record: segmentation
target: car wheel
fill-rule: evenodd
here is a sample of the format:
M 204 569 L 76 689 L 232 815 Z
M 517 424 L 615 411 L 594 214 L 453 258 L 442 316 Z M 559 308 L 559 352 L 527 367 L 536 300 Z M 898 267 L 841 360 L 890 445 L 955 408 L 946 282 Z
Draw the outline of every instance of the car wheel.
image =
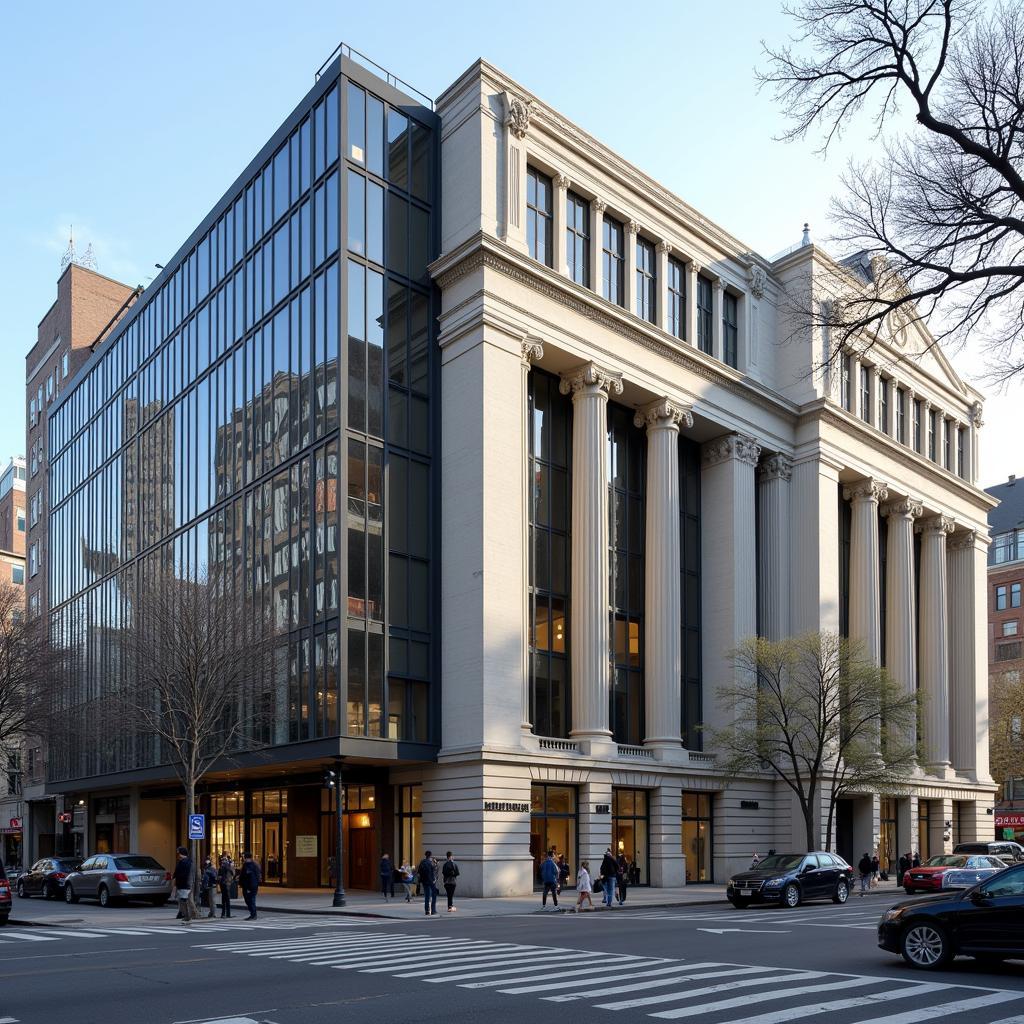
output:
M 797 907 L 801 901 L 801 895 L 799 887 L 794 883 L 789 883 L 782 892 L 782 904 L 786 907 L 791 909 Z
M 849 888 L 845 880 L 841 879 L 837 884 L 835 892 L 832 898 L 833 902 L 837 904 L 845 904 L 849 897 Z
M 928 921 L 913 924 L 904 931 L 901 941 L 901 951 L 905 960 L 914 967 L 932 970 L 942 967 L 951 957 L 950 943 L 944 932 L 936 925 Z
M 53 892 L 50 884 L 48 881 L 43 883 L 41 890 L 41 895 L 44 900 L 51 900 L 53 897 Z
M 100 886 L 98 890 L 98 902 L 101 907 L 106 908 L 110 906 L 112 902 L 108 888 L 105 886 Z
M 730 899 L 730 903 L 737 909 L 746 909 L 750 904 L 750 899 L 739 897 L 735 897 Z
M 27 898 L 27 894 L 24 883 L 21 879 L 17 883 L 16 891 L 18 896 L 21 898 Z
M 64 895 L 66 904 L 77 904 L 79 901 L 79 897 L 75 894 L 71 884 L 65 884 Z

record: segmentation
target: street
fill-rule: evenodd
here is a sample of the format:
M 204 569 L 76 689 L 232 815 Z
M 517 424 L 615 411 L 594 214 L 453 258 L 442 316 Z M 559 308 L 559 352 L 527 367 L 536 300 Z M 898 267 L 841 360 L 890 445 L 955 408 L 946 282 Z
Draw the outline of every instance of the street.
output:
M 741 912 L 720 904 L 673 909 L 616 909 L 583 914 L 534 912 L 472 920 L 448 914 L 412 921 L 263 914 L 257 922 L 203 920 L 186 927 L 174 922 L 172 911 L 18 903 L 21 920 L 78 920 L 58 927 L 12 925 L 0 931 L 0 1023 L 51 1024 L 74 1017 L 77 1024 L 178 1024 L 203 1021 L 239 1024 L 312 1024 L 338 1020 L 395 1021 L 595 1021 L 605 1011 L 621 1021 L 697 1019 L 704 1024 L 778 1024 L 815 1018 L 834 1024 L 906 1024 L 947 1019 L 954 1024 L 1024 1024 L 1024 962 L 991 969 L 962 958 L 940 973 L 917 972 L 875 946 L 875 925 L 889 900 L 870 899 L 839 906 L 815 903 L 792 910 L 754 908 Z

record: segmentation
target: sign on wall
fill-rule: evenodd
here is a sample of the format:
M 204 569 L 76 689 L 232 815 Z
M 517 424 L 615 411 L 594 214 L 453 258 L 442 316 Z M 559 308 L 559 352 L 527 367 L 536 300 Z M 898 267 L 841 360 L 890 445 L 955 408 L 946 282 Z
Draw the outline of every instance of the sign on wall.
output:
M 997 827 L 1024 827 L 1024 813 L 997 813 L 995 817 L 995 823 Z
M 295 857 L 306 857 L 312 858 L 317 856 L 318 852 L 318 837 L 315 835 L 297 835 L 295 838 Z
M 531 810 L 529 802 L 484 801 L 484 808 L 485 812 L 503 812 L 527 813 Z
M 205 820 L 205 814 L 190 814 L 188 821 L 188 836 L 189 840 L 204 840 L 206 837 Z

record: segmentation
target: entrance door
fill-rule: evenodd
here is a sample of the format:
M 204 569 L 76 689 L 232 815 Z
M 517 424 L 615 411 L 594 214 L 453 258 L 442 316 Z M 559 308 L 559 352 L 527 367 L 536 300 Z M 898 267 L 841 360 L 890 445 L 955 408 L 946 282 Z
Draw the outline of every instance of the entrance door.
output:
M 253 856 L 261 865 L 264 883 L 278 885 L 287 883 L 287 829 L 286 820 L 281 817 L 263 817 L 251 819 L 252 837 Z
M 836 805 L 836 847 L 838 852 L 848 863 L 856 865 L 858 858 L 854 859 L 853 816 L 853 801 L 846 799 L 840 799 Z
M 374 862 L 374 828 L 349 828 L 349 856 L 348 860 L 349 886 L 356 889 L 375 889 L 376 866 Z

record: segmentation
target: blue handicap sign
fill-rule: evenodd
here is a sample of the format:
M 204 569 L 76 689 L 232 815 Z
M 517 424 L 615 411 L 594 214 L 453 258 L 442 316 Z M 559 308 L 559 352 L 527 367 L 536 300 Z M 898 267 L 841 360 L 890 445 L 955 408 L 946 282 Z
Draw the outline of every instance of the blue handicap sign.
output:
M 205 819 L 205 814 L 190 814 L 188 824 L 188 838 L 191 840 L 202 840 L 206 838 Z

